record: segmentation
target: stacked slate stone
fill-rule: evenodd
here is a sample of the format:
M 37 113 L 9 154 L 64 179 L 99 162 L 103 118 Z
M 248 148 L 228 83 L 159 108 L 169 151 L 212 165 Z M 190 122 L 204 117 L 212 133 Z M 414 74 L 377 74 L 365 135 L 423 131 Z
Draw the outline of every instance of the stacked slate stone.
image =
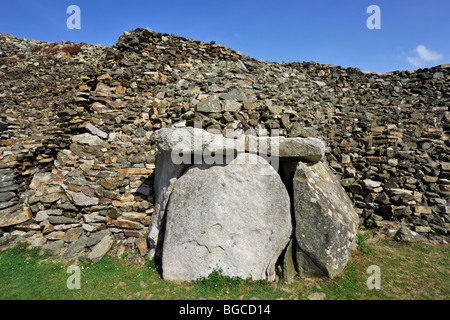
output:
M 32 218 L 31 212 L 22 210 L 22 204 L 25 199 L 19 199 L 18 194 L 19 188 L 20 188 L 15 179 L 16 173 L 13 165 L 1 162 L 0 159 L 0 212 L 3 212 L 0 216 L 0 227 L 6 227 L 26 221 Z M 8 136 L 8 124 L 4 119 L 0 119 L 0 124 L 1 136 L 7 138 Z M 4 233 L 3 229 L 0 234 Z M 22 195 L 26 197 L 26 194 Z
M 14 181 L 15 171 L 7 167 L 2 168 L 4 169 L 0 169 L 0 209 L 10 208 L 18 203 L 18 198 L 16 192 L 19 187 Z
M 5 164 L 0 162 L 0 210 L 13 206 L 15 204 L 17 204 L 18 200 L 16 192 L 19 187 L 15 182 L 14 177 L 15 177 L 15 173 L 12 165 Z M 0 128 L 1 136 L 7 138 L 8 136 L 8 123 L 5 122 L 5 119 L 0 119 Z
M 51 248 L 54 253 L 70 255 L 88 255 L 105 236 L 120 242 L 116 254 L 138 259 L 148 251 L 146 240 L 154 209 L 153 173 L 157 148 L 152 138 L 156 130 L 168 127 L 192 127 L 197 121 L 206 129 L 252 133 L 257 136 L 267 135 L 276 130 L 284 137 L 313 137 L 322 139 L 327 146 L 325 157 L 334 173 L 340 180 L 356 209 L 362 226 L 377 227 L 392 222 L 418 233 L 420 239 L 431 241 L 448 241 L 450 217 L 450 158 L 449 145 L 450 65 L 380 74 L 312 62 L 276 63 L 257 60 L 213 42 L 208 43 L 173 35 L 157 33 L 149 29 L 136 29 L 121 35 L 114 46 L 41 42 L 0 33 L 0 156 L 4 157 L 0 162 L 4 187 L 15 189 L 2 191 L 5 202 L 14 204 L 0 210 L 1 232 L 1 243 L 25 241 Z

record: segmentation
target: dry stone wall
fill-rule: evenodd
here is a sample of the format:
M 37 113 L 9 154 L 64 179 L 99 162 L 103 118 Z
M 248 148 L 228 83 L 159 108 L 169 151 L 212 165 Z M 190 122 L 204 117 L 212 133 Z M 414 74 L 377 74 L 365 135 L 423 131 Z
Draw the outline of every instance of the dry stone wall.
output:
M 114 253 L 140 262 L 148 250 L 146 240 L 154 209 L 154 192 L 153 187 L 156 147 L 152 140 L 153 132 L 164 127 L 191 127 L 198 120 L 204 129 L 229 130 L 263 135 L 275 130 L 285 137 L 315 137 L 325 140 L 327 161 L 354 204 L 362 226 L 372 227 L 387 221 L 401 224 L 427 241 L 448 241 L 450 217 L 450 160 L 449 145 L 450 65 L 380 74 L 312 62 L 276 63 L 257 60 L 213 42 L 208 43 L 144 29 L 136 29 L 121 35 L 114 46 L 41 42 L 0 33 L 0 156 L 4 157 L 0 162 L 0 246 L 4 247 L 23 241 L 68 257 L 104 251 L 93 248 L 100 243 L 108 246 L 114 239 Z

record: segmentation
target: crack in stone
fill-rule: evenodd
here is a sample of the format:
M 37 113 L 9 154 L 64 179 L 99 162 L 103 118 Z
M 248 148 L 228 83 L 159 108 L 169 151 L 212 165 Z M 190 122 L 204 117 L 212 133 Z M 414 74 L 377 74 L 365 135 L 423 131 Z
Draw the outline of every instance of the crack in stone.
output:
M 191 244 L 189 243 L 194 243 L 199 247 L 204 247 L 211 255 L 215 249 L 220 248 L 222 251 L 226 251 L 225 250 L 222 246 L 219 245 L 215 246 L 211 249 L 207 246 L 208 245 L 202 244 L 195 240 L 190 240 L 183 243 L 182 244 L 182 245 Z

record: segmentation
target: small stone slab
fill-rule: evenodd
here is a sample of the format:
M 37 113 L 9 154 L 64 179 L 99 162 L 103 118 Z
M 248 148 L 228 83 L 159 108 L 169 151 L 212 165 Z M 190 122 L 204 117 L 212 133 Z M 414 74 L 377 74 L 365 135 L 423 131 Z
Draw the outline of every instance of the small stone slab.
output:
M 107 235 L 102 238 L 102 239 L 99 243 L 94 246 L 92 250 L 88 255 L 88 259 L 95 263 L 99 261 L 109 250 L 111 247 L 113 243 L 111 236 Z
M 29 220 L 33 218 L 32 212 L 31 211 L 29 207 L 21 205 L 17 205 L 3 210 L 0 210 L 0 227 L 5 227 L 18 224 Z

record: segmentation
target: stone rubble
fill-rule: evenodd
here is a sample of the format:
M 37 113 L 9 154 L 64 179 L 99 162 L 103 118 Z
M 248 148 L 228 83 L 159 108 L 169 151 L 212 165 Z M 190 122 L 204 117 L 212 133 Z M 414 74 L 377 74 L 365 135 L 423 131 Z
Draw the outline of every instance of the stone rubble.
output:
M 325 142 L 324 158 L 340 181 L 356 209 L 360 226 L 375 227 L 380 223 L 393 221 L 419 234 L 425 242 L 447 242 L 450 235 L 450 88 L 450 64 L 423 69 L 398 71 L 380 74 L 313 62 L 276 63 L 254 59 L 214 42 L 208 43 L 153 31 L 147 28 L 123 33 L 114 46 L 42 42 L 0 33 L 0 157 L 0 212 L 0 248 L 24 241 L 32 245 L 41 244 L 46 250 L 66 257 L 91 254 L 98 233 L 107 231 L 116 244 L 109 250 L 114 254 L 141 262 L 147 253 L 148 228 L 156 212 L 153 185 L 157 149 L 152 135 L 157 129 L 192 127 L 197 122 L 205 129 L 218 130 L 226 137 L 228 132 L 251 133 L 256 137 L 270 137 L 274 129 L 283 137 L 319 138 Z

